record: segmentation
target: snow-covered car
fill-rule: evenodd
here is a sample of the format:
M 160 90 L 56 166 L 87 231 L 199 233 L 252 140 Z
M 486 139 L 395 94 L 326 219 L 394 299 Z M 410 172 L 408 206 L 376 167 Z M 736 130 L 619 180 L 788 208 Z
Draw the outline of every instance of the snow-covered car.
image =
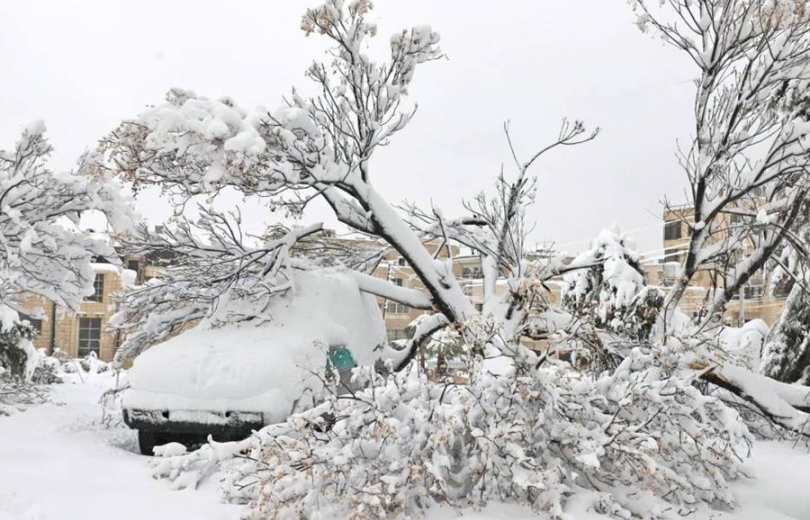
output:
M 263 426 L 285 420 L 292 412 L 310 407 L 323 384 L 320 374 L 329 362 L 341 372 L 341 380 L 348 381 L 353 365 L 372 365 L 388 350 L 376 348 L 385 343 L 386 334 L 383 320 L 375 298 L 361 291 L 350 276 L 334 272 L 303 272 L 295 275 L 293 288 L 273 302 L 262 323 L 258 319 L 223 325 L 207 319 L 189 331 L 150 348 L 137 358 L 129 372 L 130 387 L 123 395 L 122 404 L 126 425 L 137 430 L 141 452 L 151 455 L 155 445 L 173 442 L 192 444 L 204 441 L 209 434 L 218 441 L 243 438 Z

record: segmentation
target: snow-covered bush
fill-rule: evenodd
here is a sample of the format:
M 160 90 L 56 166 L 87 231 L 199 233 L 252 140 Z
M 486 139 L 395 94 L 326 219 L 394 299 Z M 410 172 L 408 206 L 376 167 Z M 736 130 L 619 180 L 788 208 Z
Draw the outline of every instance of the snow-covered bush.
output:
M 90 352 L 88 355 L 80 359 L 79 363 L 82 369 L 87 373 L 92 374 L 103 373 L 110 370 L 110 364 L 100 360 L 95 352 Z
M 61 360 L 53 356 L 41 355 L 40 361 L 34 371 L 31 381 L 33 384 L 44 385 L 54 384 L 63 382 L 62 379 L 62 375 L 64 371 Z
M 40 404 L 47 401 L 47 392 L 39 386 L 40 378 L 45 379 L 44 383 L 49 383 L 49 377 L 42 369 L 42 361 L 45 356 L 36 350 L 31 342 L 36 333 L 35 329 L 26 321 L 20 323 L 16 312 L 4 306 L 2 323 L 0 323 L 0 416 L 10 415 L 31 405 Z
M 0 366 L 4 369 L 0 377 L 15 378 L 24 381 L 30 381 L 38 364 L 39 357 L 31 342 L 37 333 L 29 323 L 12 322 L 10 328 L 5 328 L 5 323 L 0 331 Z

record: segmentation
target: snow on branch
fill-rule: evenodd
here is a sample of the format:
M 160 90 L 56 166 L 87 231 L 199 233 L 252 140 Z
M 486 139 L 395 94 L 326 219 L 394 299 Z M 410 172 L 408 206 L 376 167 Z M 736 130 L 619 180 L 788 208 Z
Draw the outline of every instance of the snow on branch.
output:
M 106 175 L 96 175 L 86 168 L 88 162 L 82 161 L 77 172 L 54 174 L 45 163 L 53 148 L 45 137 L 44 124 L 36 123 L 25 129 L 12 150 L 0 150 L 0 267 L 0 302 L 14 306 L 17 298 L 25 292 L 38 294 L 62 306 L 76 310 L 84 297 L 92 293 L 92 286 L 95 276 L 90 264 L 99 257 L 115 262 L 115 253 L 106 240 L 93 237 L 78 229 L 80 214 L 95 210 L 104 214 L 116 230 L 126 230 L 133 218 L 121 187 Z
M 423 292 L 417 289 L 413 289 L 394 285 L 385 280 L 366 274 L 353 271 L 352 275 L 358 284 L 361 291 L 376 295 L 408 306 L 413 308 L 429 310 L 433 308 L 430 298 Z
M 298 216 L 314 198 L 324 198 L 340 220 L 359 232 L 385 240 L 407 260 L 430 294 L 432 303 L 453 321 L 460 321 L 476 313 L 444 262 L 433 258 L 412 230 L 372 185 L 371 156 L 409 123 L 415 112 L 405 100 L 418 65 L 440 58 L 439 35 L 427 27 L 418 27 L 395 34 L 391 39 L 388 60 L 374 61 L 366 51 L 366 40 L 376 34 L 375 26 L 365 20 L 372 3 L 331 0 L 305 13 L 301 26 L 306 34 L 318 33 L 331 41 L 331 64 L 313 63 L 306 75 L 317 87 L 317 95 L 307 98 L 295 89 L 280 110 L 245 110 L 230 99 L 212 100 L 178 88 L 170 91 L 166 102 L 119 126 L 99 147 L 103 165 L 137 186 L 157 185 L 181 204 L 198 194 L 215 194 L 229 186 L 248 196 L 260 197 Z
M 688 363 L 689 368 L 699 373 L 702 379 L 729 391 L 754 405 L 769 420 L 788 431 L 797 433 L 805 437 L 810 437 L 810 388 L 782 383 L 765 376 L 759 375 L 728 363 L 720 362 L 704 357 L 694 359 Z

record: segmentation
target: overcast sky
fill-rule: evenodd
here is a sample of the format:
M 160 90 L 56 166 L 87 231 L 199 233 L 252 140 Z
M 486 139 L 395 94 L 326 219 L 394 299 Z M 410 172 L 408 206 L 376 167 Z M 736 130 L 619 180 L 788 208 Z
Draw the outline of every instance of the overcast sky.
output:
M 377 0 L 371 18 L 378 23 L 381 41 L 398 29 L 427 23 L 440 32 L 447 59 L 420 67 L 411 94 L 420 107 L 414 122 L 374 160 L 375 183 L 390 199 L 440 205 L 448 216 L 461 210 L 460 200 L 490 187 L 502 162 L 510 166 L 501 124 L 509 118 L 519 151 L 528 154 L 554 138 L 563 116 L 604 128 L 597 141 L 577 148 L 556 151 L 536 166 L 540 187 L 536 204 L 529 215 L 537 224 L 533 240 L 552 240 L 570 250 L 580 249 L 605 226 L 615 223 L 636 237 L 642 251 L 661 248 L 661 199 L 683 200 L 684 177 L 675 160 L 676 139 L 689 138 L 693 67 L 677 52 L 637 30 L 625 0 L 501 0 Z M 316 2 L 297 0 L 138 0 L 10 0 L 0 2 L 0 72 L 0 148 L 9 148 L 25 123 L 43 118 L 55 148 L 54 167 L 69 168 L 81 152 L 121 121 L 160 101 L 170 87 L 182 87 L 210 97 L 232 96 L 239 104 L 276 106 L 293 85 L 306 85 L 303 72 L 312 60 L 323 58 L 324 40 L 305 36 L 299 30 L 301 13 Z M 167 215 L 152 201 L 139 203 L 142 213 L 156 221 Z M 273 218 L 253 207 L 254 222 Z

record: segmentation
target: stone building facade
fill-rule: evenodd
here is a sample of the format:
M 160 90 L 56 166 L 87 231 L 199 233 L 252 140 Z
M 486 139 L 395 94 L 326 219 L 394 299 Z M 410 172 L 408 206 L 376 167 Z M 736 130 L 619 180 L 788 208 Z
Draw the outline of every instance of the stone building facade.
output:
M 25 312 L 23 318 L 28 320 L 39 333 L 33 342 L 36 348 L 52 353 L 58 349 L 72 357 L 84 357 L 93 352 L 100 360 L 111 361 L 122 338 L 118 332 L 108 330 L 109 321 L 116 310 L 114 295 L 134 284 L 143 276 L 144 271 L 139 261 L 127 262 L 121 267 L 106 263 L 97 263 L 91 264 L 95 273 L 94 293 L 83 300 L 77 313 L 58 306 L 52 302 L 36 295 L 29 295 L 20 302 L 20 306 Z
M 753 276 L 743 291 L 727 304 L 723 319 L 726 324 L 738 325 L 740 321 L 749 321 L 753 319 L 760 319 L 770 326 L 774 324 L 784 309 L 787 293 L 777 288 L 771 289 L 766 271 L 760 271 Z M 665 288 L 672 285 L 680 267 L 685 260 L 685 253 L 689 243 L 690 231 L 688 223 L 694 214 L 694 209 L 690 206 L 681 206 L 665 210 L 663 216 L 664 221 L 663 246 L 664 254 L 659 266 L 649 265 L 647 269 L 648 282 Z M 701 271 L 694 277 L 693 285 L 681 304 L 681 308 L 690 316 L 698 312 L 707 293 L 722 284 L 708 271 Z M 724 239 L 726 231 L 739 223 L 740 216 L 735 214 L 726 214 L 721 216 L 720 229 L 710 240 L 717 241 Z M 743 208 L 748 213 L 756 212 L 756 208 Z

